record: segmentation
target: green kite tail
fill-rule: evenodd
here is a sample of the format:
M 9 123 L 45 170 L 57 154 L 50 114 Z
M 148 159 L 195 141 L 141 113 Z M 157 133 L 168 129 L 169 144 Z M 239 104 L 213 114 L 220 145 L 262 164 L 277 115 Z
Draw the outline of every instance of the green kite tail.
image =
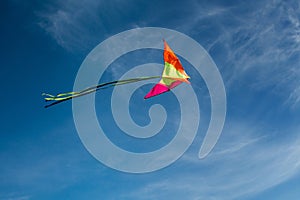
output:
M 44 107 L 47 108 L 49 107 L 68 100 L 72 99 L 85 95 L 95 92 L 101 89 L 105 89 L 107 88 L 116 86 L 126 84 L 152 79 L 161 78 L 161 76 L 150 76 L 148 77 L 144 77 L 134 78 L 122 80 L 113 81 L 104 83 L 94 86 L 93 86 L 77 92 L 73 92 L 61 93 L 56 95 L 52 95 L 47 93 L 43 93 L 42 96 L 44 96 L 45 101 L 50 101 L 53 102 L 49 104 Z

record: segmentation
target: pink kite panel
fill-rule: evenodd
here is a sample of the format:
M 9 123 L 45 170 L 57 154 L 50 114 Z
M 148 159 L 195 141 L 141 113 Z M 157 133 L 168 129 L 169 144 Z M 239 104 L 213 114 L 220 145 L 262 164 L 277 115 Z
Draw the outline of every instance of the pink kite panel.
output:
M 156 84 L 144 98 L 145 99 L 155 96 L 168 91 L 171 90 L 168 87 L 160 83 L 159 83 L 157 84 Z

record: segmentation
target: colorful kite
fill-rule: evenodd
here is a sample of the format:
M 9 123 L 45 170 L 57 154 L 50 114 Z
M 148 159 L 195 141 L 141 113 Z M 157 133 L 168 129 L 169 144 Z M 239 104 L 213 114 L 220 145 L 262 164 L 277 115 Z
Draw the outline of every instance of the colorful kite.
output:
M 44 100 L 51 103 L 45 106 L 46 108 L 65 101 L 95 92 L 101 89 L 105 89 L 109 87 L 115 86 L 132 83 L 140 81 L 149 80 L 149 79 L 162 78 L 150 91 L 144 98 L 146 99 L 163 93 L 169 91 L 184 82 L 189 83 L 188 79 L 190 78 L 186 73 L 179 60 L 172 50 L 164 40 L 164 68 L 162 76 L 154 76 L 134 78 L 130 79 L 113 81 L 101 84 L 87 88 L 81 91 L 75 92 L 62 93 L 55 96 L 50 94 L 44 93 L 41 95 L 46 96 Z

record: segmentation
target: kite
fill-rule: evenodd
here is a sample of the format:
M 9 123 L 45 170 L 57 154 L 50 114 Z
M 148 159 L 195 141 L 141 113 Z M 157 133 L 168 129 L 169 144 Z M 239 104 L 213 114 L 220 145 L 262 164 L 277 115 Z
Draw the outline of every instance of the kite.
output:
M 190 78 L 186 73 L 179 59 L 178 58 L 164 39 L 164 54 L 163 52 L 164 60 L 164 68 L 163 72 L 161 76 L 154 76 L 133 78 L 124 80 L 119 80 L 98 84 L 100 85 L 93 86 L 77 92 L 72 92 L 62 93 L 55 96 L 50 94 L 44 93 L 41 95 L 45 96 L 44 100 L 51 103 L 47 105 L 44 107 L 46 108 L 62 102 L 79 97 L 85 95 L 95 92 L 101 89 L 105 89 L 111 87 L 126 84 L 147 80 L 160 78 L 160 80 L 146 95 L 143 99 L 147 99 L 161 94 L 167 92 L 184 82 L 186 83 L 190 83 L 188 79 Z

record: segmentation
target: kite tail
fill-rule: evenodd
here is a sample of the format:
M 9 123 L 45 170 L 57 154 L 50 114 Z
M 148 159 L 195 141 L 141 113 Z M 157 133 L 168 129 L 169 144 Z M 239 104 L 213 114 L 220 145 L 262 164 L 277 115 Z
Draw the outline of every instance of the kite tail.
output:
M 150 76 L 148 77 L 144 77 L 134 78 L 123 80 L 113 81 L 105 83 L 100 84 L 95 86 L 93 86 L 77 92 L 73 92 L 61 93 L 56 95 L 52 95 L 47 93 L 42 93 L 42 96 L 46 96 L 44 98 L 46 102 L 53 102 L 49 104 L 44 107 L 47 108 L 49 107 L 68 100 L 72 99 L 85 95 L 95 92 L 101 89 L 105 89 L 107 88 L 116 86 L 126 84 L 147 80 L 158 78 L 161 78 L 161 76 Z
M 78 94 L 78 92 L 70 92 L 66 93 L 62 93 L 55 96 L 50 94 L 44 93 L 43 92 L 42 96 L 47 96 L 43 99 L 45 99 L 45 101 L 57 101 L 65 99 L 73 96 Z

